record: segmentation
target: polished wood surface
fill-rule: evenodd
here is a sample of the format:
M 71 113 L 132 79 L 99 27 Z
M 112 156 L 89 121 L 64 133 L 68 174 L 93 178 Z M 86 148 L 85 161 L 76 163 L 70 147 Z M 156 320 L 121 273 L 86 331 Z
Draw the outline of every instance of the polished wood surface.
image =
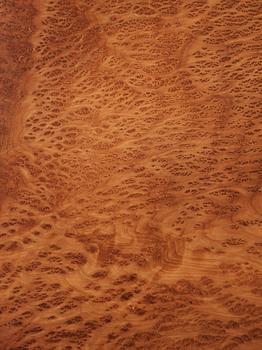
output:
M 9 0 L 0 0 L 0 305 L 0 350 L 7 350 L 243 350 L 261 350 L 262 332 L 262 281 L 261 268 L 262 246 L 262 173 L 261 60 L 261 2 L 256 0 Z

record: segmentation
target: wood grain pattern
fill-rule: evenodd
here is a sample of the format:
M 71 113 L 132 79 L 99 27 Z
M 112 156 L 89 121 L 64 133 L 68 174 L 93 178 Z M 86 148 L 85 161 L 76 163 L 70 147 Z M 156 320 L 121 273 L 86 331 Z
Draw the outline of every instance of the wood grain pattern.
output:
M 0 350 L 7 350 L 201 350 L 260 350 L 262 333 L 262 281 L 261 268 L 262 246 L 262 177 L 261 78 L 261 2 L 252 0 L 0 0 L 0 7 L 0 270 Z

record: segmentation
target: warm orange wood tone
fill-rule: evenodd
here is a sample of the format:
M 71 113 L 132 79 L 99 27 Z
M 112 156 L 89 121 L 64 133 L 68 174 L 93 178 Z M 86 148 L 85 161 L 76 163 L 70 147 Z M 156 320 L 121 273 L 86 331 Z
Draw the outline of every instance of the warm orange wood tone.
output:
M 0 278 L 0 350 L 260 350 L 262 346 L 262 281 L 261 268 L 262 246 L 262 130 L 261 101 L 261 0 L 0 0 Z

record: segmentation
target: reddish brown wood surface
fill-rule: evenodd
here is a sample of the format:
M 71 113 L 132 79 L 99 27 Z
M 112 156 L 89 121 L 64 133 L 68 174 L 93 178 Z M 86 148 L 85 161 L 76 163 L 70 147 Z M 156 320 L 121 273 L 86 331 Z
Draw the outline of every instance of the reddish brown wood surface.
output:
M 0 350 L 261 350 L 262 320 L 261 295 L 262 219 L 261 168 L 262 142 L 261 111 L 261 2 L 254 0 L 35 0 L 0 0 L 0 331 Z

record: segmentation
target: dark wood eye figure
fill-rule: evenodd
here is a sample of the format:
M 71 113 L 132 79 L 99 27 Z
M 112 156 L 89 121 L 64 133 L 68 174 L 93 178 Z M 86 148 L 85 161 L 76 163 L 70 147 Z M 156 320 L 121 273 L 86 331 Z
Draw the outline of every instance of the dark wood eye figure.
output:
M 0 0 L 0 9 L 0 311 L 0 350 L 261 350 L 262 271 L 260 262 L 262 257 L 262 146 L 260 57 L 258 53 L 261 46 L 261 3 L 252 0 Z

